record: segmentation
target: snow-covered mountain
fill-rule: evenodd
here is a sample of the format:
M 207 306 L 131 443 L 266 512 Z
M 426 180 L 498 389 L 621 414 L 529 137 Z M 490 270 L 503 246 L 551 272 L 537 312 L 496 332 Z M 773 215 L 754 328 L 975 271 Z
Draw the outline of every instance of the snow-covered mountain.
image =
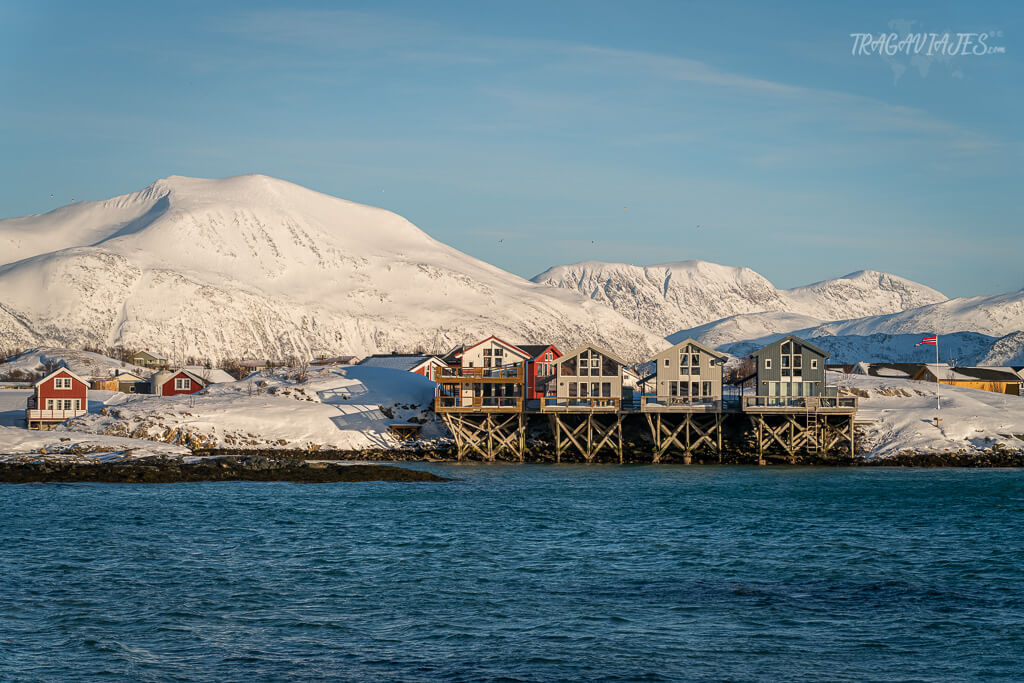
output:
M 830 353 L 828 363 L 833 364 L 853 364 L 859 362 L 874 362 L 935 363 L 935 348 L 931 346 L 914 346 L 921 338 L 921 334 L 885 334 L 881 333 L 866 335 L 815 336 L 812 329 L 794 331 L 796 335 L 809 341 Z M 940 336 L 940 361 L 963 365 L 989 364 L 984 361 L 997 341 L 995 337 L 971 332 L 959 332 Z M 738 357 L 744 357 L 778 338 L 780 334 L 772 334 L 761 338 L 750 339 L 721 345 L 717 349 Z
M 610 307 L 641 325 L 665 335 L 733 316 L 752 313 L 779 312 L 822 320 L 835 320 L 897 312 L 947 300 L 940 292 L 901 277 L 868 270 L 788 290 L 778 289 L 764 277 L 749 268 L 725 266 L 701 261 L 691 261 L 645 266 L 590 261 L 554 267 L 534 277 L 533 282 L 578 292 Z
M 140 191 L 105 201 L 79 203 L 42 215 L 0 221 L 0 283 L 0 336 L 7 346 L 123 346 L 152 349 L 172 357 L 307 357 L 312 352 L 365 354 L 393 349 L 438 351 L 494 333 L 511 341 L 550 342 L 571 346 L 588 339 L 633 358 L 644 358 L 666 342 L 600 303 L 574 293 L 537 285 L 441 244 L 395 213 L 331 197 L 269 176 L 249 175 L 216 180 L 170 176 Z

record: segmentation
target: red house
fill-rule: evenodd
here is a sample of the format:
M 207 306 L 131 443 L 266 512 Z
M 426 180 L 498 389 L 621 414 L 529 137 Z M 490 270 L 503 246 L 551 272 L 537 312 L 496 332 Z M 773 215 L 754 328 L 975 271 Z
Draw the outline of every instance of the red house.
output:
M 151 380 L 151 392 L 156 395 L 167 396 L 196 393 L 206 387 L 209 382 L 190 371 L 182 369 L 177 371 L 162 371 L 154 374 Z
M 527 399 L 538 399 L 548 396 L 554 396 L 556 387 L 551 381 L 555 376 L 555 368 L 554 361 L 561 357 L 561 353 L 555 345 L 517 345 L 530 356 L 527 367 L 526 382 L 527 380 L 526 395 Z
M 48 429 L 65 420 L 82 415 L 87 413 L 89 383 L 65 367 L 57 370 L 35 383 L 33 396 L 28 399 L 26 410 L 26 421 L 28 429 Z

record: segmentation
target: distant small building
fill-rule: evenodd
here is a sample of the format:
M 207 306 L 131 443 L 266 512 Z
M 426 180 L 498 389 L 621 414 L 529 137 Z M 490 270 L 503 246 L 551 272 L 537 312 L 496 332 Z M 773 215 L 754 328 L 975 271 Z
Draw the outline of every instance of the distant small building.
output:
M 202 390 L 212 382 L 188 370 L 181 369 L 176 371 L 166 370 L 155 373 L 151 379 L 151 393 L 162 396 L 172 396 L 184 394 L 192 394 Z
M 787 335 L 751 354 L 756 364 L 756 394 L 760 396 L 779 397 L 824 396 L 830 393 L 826 390 L 825 365 L 830 353 L 794 335 Z
M 152 352 L 148 350 L 136 352 L 132 358 L 132 364 L 142 367 L 153 369 L 165 369 L 169 364 L 168 359 L 156 353 Z
M 435 369 L 447 367 L 446 363 L 441 358 L 432 355 L 418 354 L 376 354 L 366 357 L 358 363 L 359 366 L 395 369 L 422 375 L 432 380 L 434 379 Z
M 124 393 L 135 393 L 144 394 L 149 392 L 150 388 L 150 380 L 132 372 L 126 371 L 122 371 L 118 373 L 105 378 L 92 378 L 92 390 L 99 390 L 118 391 Z
M 89 385 L 88 381 L 62 366 L 33 385 L 34 394 L 28 400 L 26 408 L 26 424 L 29 429 L 51 429 L 54 425 L 87 412 Z
M 951 367 L 943 364 L 925 364 L 912 379 L 974 389 L 997 393 L 1015 395 L 1023 395 L 1022 386 L 1024 381 L 1014 368 L 1002 366 Z
M 269 359 L 261 360 L 243 358 L 243 359 L 239 361 L 239 365 L 248 372 L 258 372 L 270 368 L 279 367 L 283 364 L 278 361 L 273 361 Z
M 346 355 L 328 356 L 325 354 L 321 354 L 310 361 L 310 365 L 318 366 L 329 365 L 350 365 L 357 364 L 359 359 L 355 356 L 351 355 Z

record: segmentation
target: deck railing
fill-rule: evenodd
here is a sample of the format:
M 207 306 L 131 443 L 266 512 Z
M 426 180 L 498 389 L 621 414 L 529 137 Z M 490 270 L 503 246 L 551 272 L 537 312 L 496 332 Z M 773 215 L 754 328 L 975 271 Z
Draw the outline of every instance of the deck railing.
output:
M 743 409 L 770 408 L 817 410 L 857 410 L 857 397 L 819 396 L 743 396 Z
M 519 396 L 493 397 L 467 397 L 439 395 L 435 397 L 435 412 L 456 411 L 497 411 L 506 412 L 523 410 L 523 398 Z
M 541 411 L 578 411 L 582 412 L 593 411 L 619 411 L 622 399 L 606 397 L 588 397 L 578 398 L 555 397 L 546 397 L 541 400 Z
M 35 409 L 26 409 L 26 419 L 29 421 L 60 421 L 83 415 L 87 413 L 86 409 L 72 410 L 57 410 Z
M 444 367 L 436 369 L 435 378 L 436 383 L 454 380 L 489 379 L 504 379 L 510 382 L 522 382 L 524 377 L 522 365 L 513 366 L 487 367 Z
M 722 408 L 722 401 L 709 397 L 667 396 L 643 395 L 641 399 L 641 410 L 675 409 L 684 410 L 702 410 L 710 412 L 720 412 Z

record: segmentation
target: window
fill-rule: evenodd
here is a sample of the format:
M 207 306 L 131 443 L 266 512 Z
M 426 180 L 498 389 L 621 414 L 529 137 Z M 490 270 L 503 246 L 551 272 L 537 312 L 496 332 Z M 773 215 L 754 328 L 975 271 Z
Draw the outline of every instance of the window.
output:
M 700 386 L 700 382 L 691 382 L 691 390 L 690 395 L 694 397 L 699 396 Z
M 620 368 L 619 364 L 611 358 L 603 357 L 602 362 L 602 369 L 601 374 L 604 376 L 619 376 Z
M 691 356 L 691 361 L 690 363 L 692 367 L 699 367 L 700 361 L 700 353 L 692 353 Z
M 790 356 L 786 355 L 783 355 L 780 360 L 781 360 L 781 368 L 786 369 L 790 367 Z
M 571 399 L 577 397 L 577 382 L 569 382 L 569 390 L 568 394 Z
M 764 361 L 764 368 L 769 371 L 772 367 L 771 360 L 770 358 L 765 358 Z
M 579 394 L 581 398 L 588 398 L 588 392 L 589 386 L 587 382 L 579 382 Z
M 77 410 L 81 410 L 81 400 L 79 399 L 75 399 L 74 402 L 74 410 L 79 411 Z
M 58 377 L 54 379 L 54 388 L 62 390 L 70 390 L 72 387 L 72 382 L 71 378 L 67 377 Z
M 712 383 L 707 381 L 702 383 L 702 396 L 712 396 Z
M 547 352 L 546 354 L 545 352 L 544 360 L 550 362 L 552 359 L 552 354 L 551 352 Z
M 811 369 L 815 371 L 818 367 L 818 363 L 817 359 L 811 359 Z
M 664 364 L 667 368 L 670 364 L 670 359 L 666 358 L 664 361 Z
M 73 401 L 70 399 L 64 399 L 63 402 L 63 410 L 67 411 L 71 411 L 72 409 Z
M 802 355 L 795 355 L 792 360 L 792 364 L 794 368 L 802 368 Z
M 686 353 L 680 353 L 680 366 L 681 368 L 689 366 L 689 355 Z
M 47 410 L 55 410 L 54 406 L 55 400 L 53 399 L 46 399 L 46 403 L 45 408 Z
M 670 392 L 670 396 L 674 397 L 678 395 L 678 382 L 674 381 L 670 381 L 669 384 Z
M 188 378 L 175 378 L 175 390 L 191 390 L 191 380 Z
M 611 382 L 603 382 L 601 385 L 601 393 L 602 397 L 609 398 L 611 397 Z

